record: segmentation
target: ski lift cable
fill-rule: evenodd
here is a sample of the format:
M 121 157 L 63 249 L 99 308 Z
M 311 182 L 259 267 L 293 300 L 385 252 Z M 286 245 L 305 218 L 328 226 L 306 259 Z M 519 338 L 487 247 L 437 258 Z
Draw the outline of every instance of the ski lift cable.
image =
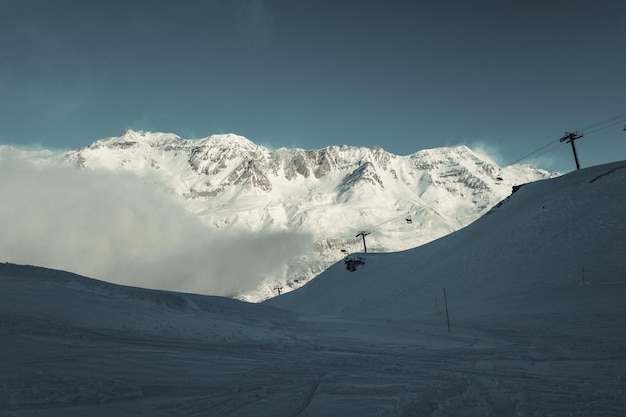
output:
M 601 121 L 593 123 L 581 129 L 575 130 L 588 135 L 620 123 L 626 121 L 626 112 Z M 504 165 L 505 166 L 509 166 L 520 162 L 529 158 L 534 155 L 536 155 L 531 159 L 534 159 L 546 153 L 556 149 L 556 147 L 547 150 L 543 152 L 542 151 L 552 145 L 563 143 L 558 139 L 552 141 L 520 158 Z M 541 152 L 537 155 L 534 154 Z
M 440 198 L 425 204 L 420 205 L 415 209 L 409 212 L 409 215 L 414 215 L 418 213 L 422 210 L 432 205 L 446 200 L 452 197 L 452 194 L 448 194 Z M 378 229 L 385 224 L 397 221 L 401 219 L 405 219 L 406 221 L 407 214 L 402 214 L 386 220 L 378 224 L 374 225 L 370 227 L 373 231 L 374 230 Z
M 596 132 L 607 128 L 613 126 L 617 124 L 620 124 L 626 121 L 626 117 L 619 119 L 612 122 L 603 126 L 600 126 L 584 133 L 587 135 L 591 134 Z
M 386 220 L 376 225 L 372 226 L 373 231 L 374 230 L 379 228 L 384 225 L 388 223 L 391 223 L 397 221 L 401 219 L 405 219 L 407 215 L 408 214 L 402 214 Z
M 560 144 L 560 143 L 558 144 L 554 144 L 557 145 L 552 147 L 552 148 L 547 149 L 544 151 L 534 156 L 533 159 L 537 158 L 541 156 L 558 148 Z
M 593 132 L 587 132 L 587 131 L 604 125 L 608 123 L 610 123 L 610 125 L 606 126 L 606 127 L 619 123 L 625 119 L 626 119 L 626 113 L 622 113 L 624 114 L 617 115 L 605 120 L 594 123 L 585 127 L 581 129 L 576 130 L 576 131 L 585 133 L 586 131 L 587 133 L 588 134 Z M 603 126 L 602 129 L 604 128 Z
M 528 158 L 538 152 L 539 152 L 552 145 L 560 143 L 560 139 L 556 139 L 558 140 L 553 140 L 541 147 L 516 160 L 515 160 L 504 165 L 505 166 L 509 166 L 520 162 Z

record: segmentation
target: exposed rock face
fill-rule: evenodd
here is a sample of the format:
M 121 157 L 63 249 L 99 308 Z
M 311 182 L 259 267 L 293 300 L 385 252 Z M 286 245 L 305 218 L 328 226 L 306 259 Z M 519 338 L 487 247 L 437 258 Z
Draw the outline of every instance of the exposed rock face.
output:
M 288 180 L 292 180 L 298 175 L 308 178 L 310 174 L 310 171 L 305 157 L 301 151 L 296 151 L 291 160 L 286 162 L 285 169 L 285 176 Z

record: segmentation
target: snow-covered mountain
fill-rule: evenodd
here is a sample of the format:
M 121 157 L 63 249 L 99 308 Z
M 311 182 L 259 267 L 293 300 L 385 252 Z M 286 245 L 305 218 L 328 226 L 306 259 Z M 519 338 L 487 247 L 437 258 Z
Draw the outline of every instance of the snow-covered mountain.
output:
M 0 414 L 8 416 L 193 416 L 410 416 L 623 416 L 626 409 L 626 341 L 624 300 L 626 296 L 626 161 L 575 171 L 561 177 L 525 185 L 489 213 L 467 227 L 420 247 L 400 252 L 355 254 L 364 261 L 352 272 L 341 261 L 303 287 L 257 305 L 236 300 L 120 286 L 48 269 L 0 263 L 0 357 Z
M 606 295 L 602 289 L 621 291 L 626 283 L 626 186 L 626 161 L 571 172 L 561 177 L 525 185 L 478 220 L 463 229 L 417 248 L 390 254 L 356 254 L 363 262 L 354 272 L 348 271 L 343 263 L 336 264 L 305 286 L 288 294 L 267 301 L 266 303 L 302 313 L 318 313 L 322 311 L 332 315 L 385 318 L 416 318 L 437 310 L 435 299 L 439 299 L 439 311 L 443 306 L 443 288 L 447 288 L 448 301 L 453 302 L 456 319 L 468 320 L 479 311 L 483 319 L 499 321 L 498 312 L 519 309 L 518 314 L 557 309 L 564 314 L 564 307 L 559 300 L 562 293 L 572 297 L 591 297 L 592 288 L 586 293 L 584 287 L 593 285 L 594 297 L 604 295 L 607 308 L 617 307 L 622 301 Z M 567 304 L 567 313 L 576 316 L 584 310 L 584 301 Z
M 87 147 L 65 153 L 66 160 L 80 167 L 93 170 L 128 171 L 137 174 L 166 192 L 174 194 L 214 232 L 227 231 L 254 232 L 283 231 L 303 233 L 313 244 L 313 250 L 301 256 L 284 259 L 280 273 L 258 277 L 259 285 L 251 292 L 238 294 L 239 298 L 256 301 L 275 295 L 274 290 L 281 286 L 285 292 L 299 287 L 348 253 L 362 250 L 363 244 L 357 233 L 367 230 L 367 249 L 372 252 L 386 252 L 412 248 L 452 232 L 470 223 L 511 193 L 512 186 L 556 175 L 527 165 L 519 165 L 501 168 L 463 146 L 425 150 L 406 156 L 394 155 L 378 147 L 333 146 L 318 150 L 284 149 L 271 150 L 234 134 L 217 135 L 195 140 L 184 139 L 174 134 L 127 131 L 121 136 L 100 140 Z

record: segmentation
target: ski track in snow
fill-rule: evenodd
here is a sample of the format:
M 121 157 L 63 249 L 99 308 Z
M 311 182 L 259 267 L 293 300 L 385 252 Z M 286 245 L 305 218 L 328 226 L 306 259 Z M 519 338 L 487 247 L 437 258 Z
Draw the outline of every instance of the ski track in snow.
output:
M 600 416 L 621 415 L 626 409 L 625 383 L 626 355 L 623 345 L 610 346 L 599 341 L 569 336 L 528 334 L 521 331 L 468 329 L 448 335 L 443 323 L 369 322 L 311 318 L 294 323 L 286 320 L 273 328 L 274 332 L 293 335 L 294 343 L 215 343 L 210 340 L 190 340 L 183 337 L 77 327 L 2 315 L 1 354 L 4 359 L 0 372 L 0 416 L 99 416 L 122 415 L 179 416 L 323 416 L 346 415 L 399 416 Z M 382 337 L 379 331 L 381 325 L 388 331 Z

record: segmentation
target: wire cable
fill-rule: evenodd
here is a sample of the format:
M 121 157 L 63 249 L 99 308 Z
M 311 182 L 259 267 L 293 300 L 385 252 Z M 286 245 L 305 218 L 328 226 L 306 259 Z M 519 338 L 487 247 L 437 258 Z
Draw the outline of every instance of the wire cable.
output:
M 553 140 L 541 147 L 522 157 L 516 160 L 504 165 L 505 166 L 509 166 L 520 162 L 526 159 L 532 155 L 543 150 L 548 147 L 552 145 L 560 143 L 560 139 L 556 139 L 558 140 Z
M 554 143 L 554 145 L 557 145 L 549 149 L 545 150 L 545 151 L 540 153 L 536 155 L 535 155 L 533 159 L 539 158 L 541 156 L 558 148 L 561 143 L 560 140 L 558 143 Z
M 622 119 L 626 120 L 626 113 L 621 114 L 602 121 L 596 122 L 583 128 L 576 130 L 576 131 L 580 132 L 584 132 L 606 124 L 609 123 L 611 124 L 605 127 L 608 127 L 621 122 L 622 121 L 624 121 Z M 587 133 L 591 133 L 593 132 L 589 132 Z M 604 128 L 603 126 L 602 129 Z M 598 130 L 593 130 L 596 131 Z
M 589 135 L 620 123 L 626 122 L 626 113 L 623 113 L 604 120 L 596 122 L 575 131 L 588 135 Z M 552 141 L 520 158 L 504 165 L 505 166 L 509 166 L 520 162 L 527 159 L 532 156 L 534 157 L 530 159 L 535 159 L 544 154 L 557 148 L 559 146 L 555 146 L 550 149 L 544 150 L 552 145 L 559 144 L 561 143 L 560 139 Z
M 624 117 L 611 123 L 601 126 L 598 127 L 589 131 L 586 131 L 585 134 L 588 135 L 604 129 L 615 125 L 618 124 L 620 124 L 626 121 L 626 117 Z

